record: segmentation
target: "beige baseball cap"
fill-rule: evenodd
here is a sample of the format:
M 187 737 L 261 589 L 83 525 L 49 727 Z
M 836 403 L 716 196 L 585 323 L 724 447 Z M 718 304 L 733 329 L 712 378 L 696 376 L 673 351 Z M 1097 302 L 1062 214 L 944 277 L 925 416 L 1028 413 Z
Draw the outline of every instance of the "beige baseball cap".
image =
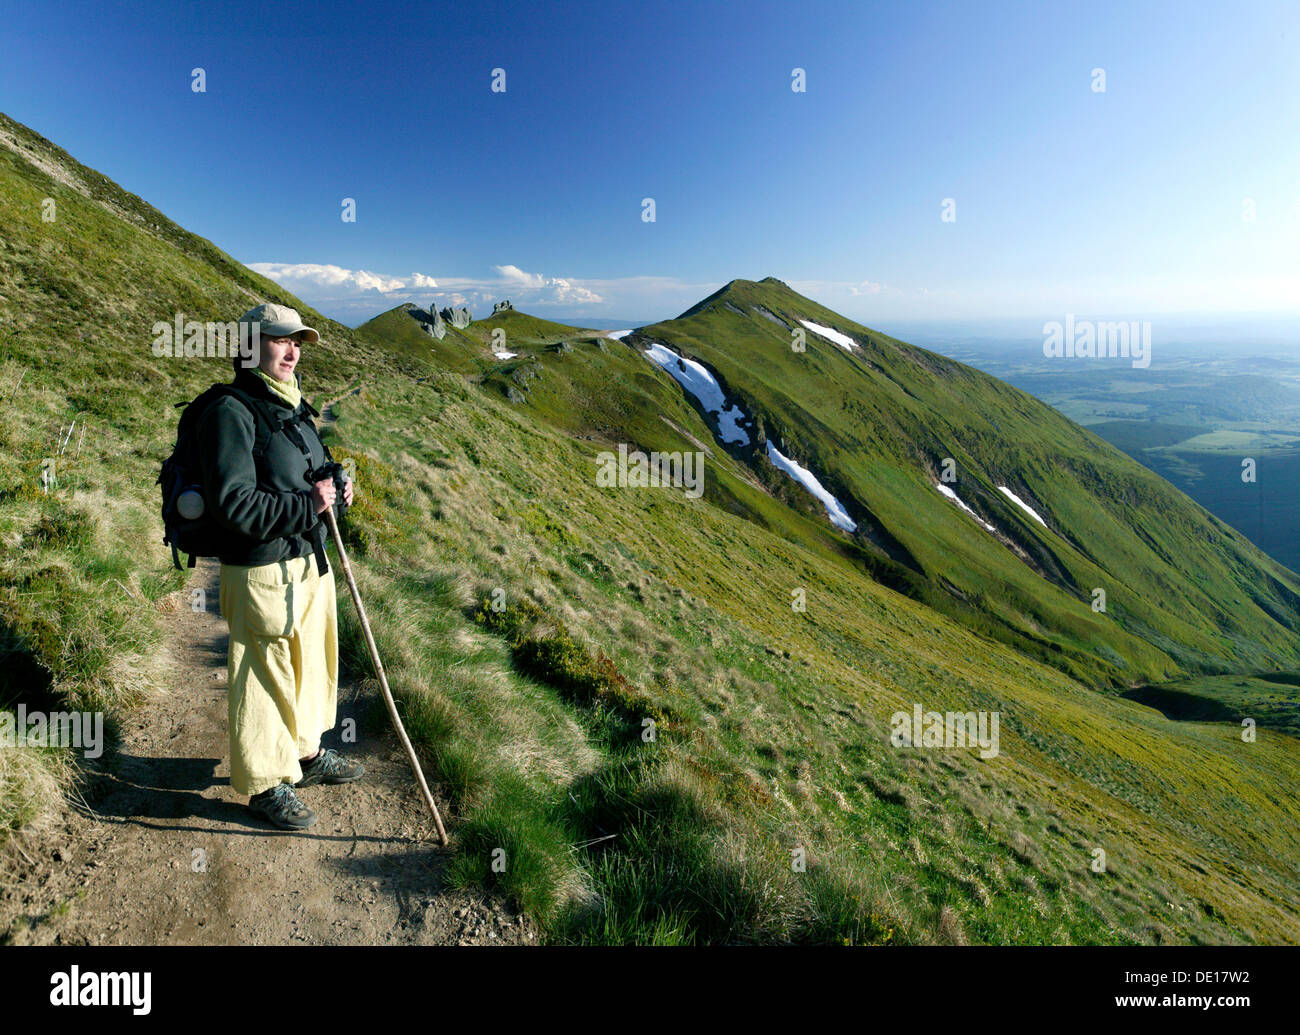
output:
M 268 338 L 284 337 L 300 333 L 304 342 L 314 343 L 320 341 L 318 332 L 302 323 L 299 313 L 291 307 L 268 303 L 256 306 L 241 317 L 241 323 L 259 322 L 261 336 Z

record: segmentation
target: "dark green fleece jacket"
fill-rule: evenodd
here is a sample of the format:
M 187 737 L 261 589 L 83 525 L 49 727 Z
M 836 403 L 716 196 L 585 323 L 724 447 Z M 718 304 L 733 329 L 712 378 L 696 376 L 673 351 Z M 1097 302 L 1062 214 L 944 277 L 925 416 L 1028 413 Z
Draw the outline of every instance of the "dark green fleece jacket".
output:
M 229 543 L 219 556 L 224 564 L 255 566 L 313 553 L 316 539 L 325 540 L 324 527 L 312 504 L 307 472 L 325 462 L 328 456 L 303 402 L 294 410 L 250 370 L 240 370 L 232 384 L 252 397 L 270 402 L 272 411 L 281 421 L 299 413 L 303 420 L 271 436 L 263 457 L 255 460 L 253 450 L 259 434 L 255 416 L 243 401 L 229 396 L 221 397 L 209 406 L 198 424 L 206 502 L 218 522 L 229 532 Z

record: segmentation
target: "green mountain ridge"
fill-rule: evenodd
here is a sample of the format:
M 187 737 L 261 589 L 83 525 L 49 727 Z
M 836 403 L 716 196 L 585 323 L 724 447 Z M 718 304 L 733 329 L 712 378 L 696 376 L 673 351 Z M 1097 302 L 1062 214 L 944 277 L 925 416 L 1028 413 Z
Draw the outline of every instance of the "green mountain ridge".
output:
M 602 336 L 601 332 L 558 323 L 531 316 L 515 309 L 509 309 L 473 322 L 465 328 L 456 328 L 447 322 L 444 337 L 440 340 L 426 332 L 412 316 L 415 304 L 407 301 L 358 325 L 355 333 L 389 349 L 402 351 L 438 369 L 469 373 L 479 372 L 482 361 L 492 361 L 495 339 L 508 343 L 504 348 L 535 348 L 557 343 L 578 336 Z
M 1298 662 L 1294 635 L 1300 620 L 1300 582 L 1237 533 L 1125 455 L 1031 397 L 972 368 L 889 338 L 823 308 L 770 276 L 761 282 L 733 281 L 675 319 L 636 329 L 621 345 L 635 347 L 657 342 L 704 364 L 757 427 L 754 443 L 741 448 L 718 443 L 716 421 L 685 396 L 709 426 L 712 448 L 729 452 L 770 484 L 772 467 L 762 448 L 769 435 L 784 454 L 810 469 L 860 525 L 854 541 L 874 577 L 1096 685 L 1132 686 L 1179 672 L 1294 667 Z M 808 329 L 806 352 L 796 352 L 774 315 L 794 329 L 802 319 L 839 329 L 862 343 L 852 354 Z M 625 398 L 602 431 L 611 440 L 632 439 L 647 417 Z M 990 536 L 937 490 L 948 456 L 956 460 L 954 491 L 998 532 Z M 579 376 L 592 393 L 613 362 L 598 354 Z M 999 490 L 1006 486 L 1048 521 L 1044 528 Z M 1093 610 L 1096 589 L 1105 590 L 1105 613 Z M 572 429 L 571 405 L 552 415 Z

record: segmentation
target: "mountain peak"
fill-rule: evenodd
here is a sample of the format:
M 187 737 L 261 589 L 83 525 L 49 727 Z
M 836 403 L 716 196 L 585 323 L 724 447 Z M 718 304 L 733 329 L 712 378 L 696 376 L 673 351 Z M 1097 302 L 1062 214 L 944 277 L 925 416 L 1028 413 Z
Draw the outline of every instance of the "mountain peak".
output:
M 792 289 L 784 282 L 770 275 L 760 281 L 747 280 L 742 278 L 733 279 L 713 293 L 702 299 L 680 315 L 679 319 L 698 313 L 720 300 L 726 301 L 729 296 L 740 295 L 745 297 L 747 301 L 761 301 L 762 296 L 774 288 L 793 293 Z

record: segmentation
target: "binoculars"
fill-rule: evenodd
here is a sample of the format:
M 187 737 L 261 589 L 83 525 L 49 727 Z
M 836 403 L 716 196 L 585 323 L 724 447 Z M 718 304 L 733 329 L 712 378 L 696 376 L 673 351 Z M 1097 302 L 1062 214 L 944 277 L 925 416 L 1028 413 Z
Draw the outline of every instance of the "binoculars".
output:
M 343 467 L 339 462 L 329 461 L 308 472 L 305 477 L 310 485 L 326 479 L 333 479 L 341 504 L 347 477 Z

